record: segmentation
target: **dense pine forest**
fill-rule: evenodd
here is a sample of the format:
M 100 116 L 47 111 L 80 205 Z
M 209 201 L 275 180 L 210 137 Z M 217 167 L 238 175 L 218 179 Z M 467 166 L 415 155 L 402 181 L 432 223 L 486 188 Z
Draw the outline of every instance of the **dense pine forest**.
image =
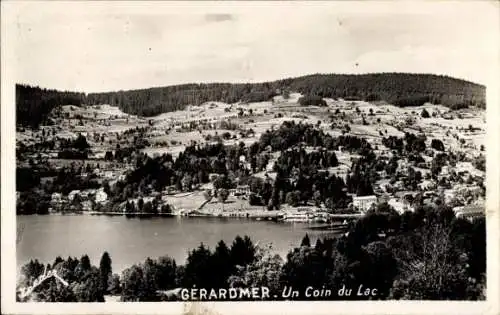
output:
M 82 93 L 44 89 L 27 85 L 16 84 L 16 119 L 18 124 L 25 126 L 37 127 L 43 123 L 47 124 L 47 117 L 55 106 L 70 104 L 79 106 L 85 103 L 86 99 L 86 95 Z
M 417 106 L 429 102 L 446 106 L 455 109 L 473 106 L 485 108 L 485 86 L 446 76 L 423 74 L 395 73 L 379 73 L 375 74 L 350 75 L 342 74 L 317 74 L 262 83 L 244 84 L 219 83 L 201 84 L 188 84 L 135 90 L 88 94 L 50 90 L 24 85 L 16 85 L 16 111 L 18 124 L 35 127 L 46 122 L 47 114 L 57 105 L 77 105 L 86 104 L 90 105 L 107 104 L 120 107 L 124 112 L 144 116 L 151 116 L 170 111 L 181 110 L 189 104 L 197 105 L 209 101 L 218 101 L 233 103 L 238 101 L 249 102 L 266 101 L 285 91 L 299 92 L 314 97 L 345 98 L 343 99 L 374 101 L 382 100 L 398 106 Z

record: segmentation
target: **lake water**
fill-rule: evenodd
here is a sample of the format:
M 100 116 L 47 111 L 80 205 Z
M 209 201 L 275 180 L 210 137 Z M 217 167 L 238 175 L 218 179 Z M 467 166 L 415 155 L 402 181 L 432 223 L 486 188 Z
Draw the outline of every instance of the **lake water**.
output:
M 57 256 L 65 258 L 72 256 L 80 257 L 87 253 L 93 264 L 98 265 L 103 252 L 108 251 L 112 260 L 113 271 L 118 273 L 133 264 L 143 262 L 146 257 L 156 258 L 163 255 L 167 255 L 173 258 L 180 264 L 185 262 L 188 251 L 198 246 L 202 242 L 213 249 L 222 238 L 229 247 L 236 235 L 249 235 L 254 242 L 263 245 L 271 242 L 274 250 L 285 258 L 288 250 L 299 245 L 306 232 L 314 243 L 318 237 L 333 235 L 328 231 L 310 230 L 308 223 L 278 223 L 270 221 L 256 221 L 247 219 L 199 218 L 179 217 L 127 218 L 123 216 L 59 215 L 22 215 L 17 217 L 18 242 L 17 247 L 17 264 L 18 268 L 31 259 L 37 259 L 44 263 L 52 263 Z

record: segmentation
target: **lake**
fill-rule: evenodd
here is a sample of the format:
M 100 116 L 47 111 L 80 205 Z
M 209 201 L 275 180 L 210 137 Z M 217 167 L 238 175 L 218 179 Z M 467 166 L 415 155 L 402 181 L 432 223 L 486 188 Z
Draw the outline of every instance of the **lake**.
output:
M 332 236 L 332 231 L 309 230 L 310 225 L 306 223 L 280 223 L 269 221 L 257 221 L 242 218 L 170 217 L 142 218 L 128 218 L 124 216 L 60 215 L 18 215 L 17 220 L 18 242 L 16 255 L 18 268 L 31 259 L 37 259 L 44 263 L 52 263 L 57 256 L 64 258 L 71 256 L 80 257 L 87 253 L 92 263 L 98 266 L 102 252 L 108 251 L 112 260 L 113 271 L 119 273 L 124 269 L 134 264 L 143 262 L 146 257 L 157 258 L 166 254 L 173 258 L 180 264 L 185 262 L 188 251 L 198 246 L 202 242 L 213 249 L 222 238 L 229 247 L 236 235 L 249 235 L 254 242 L 262 245 L 272 243 L 274 250 L 284 258 L 288 250 L 299 245 L 304 235 L 308 233 L 312 243 L 319 237 Z

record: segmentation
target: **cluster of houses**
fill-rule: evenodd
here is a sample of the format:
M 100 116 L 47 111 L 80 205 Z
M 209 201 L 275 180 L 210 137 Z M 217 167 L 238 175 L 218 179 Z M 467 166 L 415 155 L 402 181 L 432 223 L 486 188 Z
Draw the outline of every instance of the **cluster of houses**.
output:
M 56 192 L 51 195 L 51 208 L 48 210 L 51 212 L 55 212 L 68 210 L 85 211 L 92 211 L 95 204 L 104 204 L 108 202 L 108 195 L 103 188 L 98 189 L 73 190 L 66 196 L 61 193 Z

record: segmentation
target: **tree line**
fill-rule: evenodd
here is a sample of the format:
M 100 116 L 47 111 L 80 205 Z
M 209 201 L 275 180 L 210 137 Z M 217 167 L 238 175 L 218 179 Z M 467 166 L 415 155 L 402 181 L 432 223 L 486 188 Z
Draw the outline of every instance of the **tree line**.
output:
M 229 83 L 187 84 L 134 90 L 87 94 L 70 92 L 61 92 L 16 84 L 16 110 L 18 124 L 35 127 L 46 122 L 47 115 L 57 105 L 69 104 L 78 106 L 82 104 L 92 105 L 107 104 L 118 107 L 126 113 L 144 116 L 153 116 L 161 113 L 185 109 L 188 104 L 197 105 L 210 101 L 221 101 L 226 103 L 267 101 L 279 94 L 285 95 L 290 91 L 297 91 L 307 96 L 301 100 L 301 105 L 325 105 L 321 98 L 326 98 L 374 101 L 383 100 L 398 106 L 418 106 L 428 102 L 444 105 L 454 109 L 472 106 L 485 107 L 485 86 L 446 76 L 426 74 L 397 73 L 355 74 L 317 74 L 262 83 L 233 84 Z
M 74 105 L 79 106 L 86 102 L 86 95 L 83 93 L 64 91 L 60 91 L 35 87 L 23 84 L 16 84 L 16 119 L 18 124 L 31 127 L 36 128 L 41 124 L 49 124 L 48 117 L 50 113 L 55 107 L 63 105 Z

